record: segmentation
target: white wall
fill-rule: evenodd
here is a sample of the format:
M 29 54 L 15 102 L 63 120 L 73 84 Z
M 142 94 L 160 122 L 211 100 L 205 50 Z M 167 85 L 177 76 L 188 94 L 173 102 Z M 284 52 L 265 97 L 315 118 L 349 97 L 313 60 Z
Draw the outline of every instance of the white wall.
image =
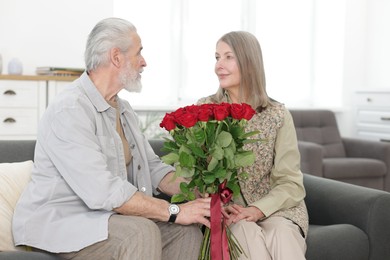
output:
M 84 67 L 83 54 L 86 39 L 89 32 L 97 21 L 113 15 L 113 0 L 69 0 L 65 1 L 51 0 L 0 0 L 0 53 L 3 57 L 3 73 L 7 74 L 7 64 L 11 58 L 16 57 L 22 61 L 24 68 L 23 74 L 34 74 L 36 66 L 55 66 Z M 334 61 L 336 66 L 343 66 L 343 79 L 342 83 L 336 82 L 343 88 L 342 95 L 343 108 L 337 113 L 341 132 L 344 135 L 349 136 L 353 135 L 354 118 L 353 95 L 356 90 L 367 89 L 390 88 L 390 14 L 390 0 L 347 0 L 345 8 L 346 16 L 345 24 L 339 26 L 345 30 L 344 47 L 344 56 Z M 325 70 L 322 78 L 327 78 Z M 327 84 L 332 84 L 329 78 Z M 323 0 L 317 0 L 318 4 Z M 329 37 L 333 37 L 330 32 Z M 337 33 L 340 40 L 339 32 Z M 325 92 L 326 84 L 323 91 Z
M 390 0 L 370 0 L 367 10 L 368 21 L 367 28 L 367 68 L 367 86 L 371 88 L 390 88 Z
M 352 136 L 355 134 L 354 129 L 356 114 L 354 107 L 354 94 L 356 90 L 367 90 L 390 89 L 390 5 L 390 1 L 386 0 L 348 0 L 347 5 L 344 54 L 343 91 L 343 104 L 344 112 L 339 114 L 338 121 L 342 134 L 346 136 Z
M 84 61 L 83 54 L 86 41 L 88 34 L 94 25 L 100 20 L 113 14 L 113 7 L 112 0 L 69 0 L 65 1 L 51 0 L 0 0 L 0 53 L 3 58 L 3 74 L 7 73 L 8 62 L 15 57 L 19 59 L 23 65 L 23 74 L 35 74 L 35 68 L 38 66 L 51 66 L 84 67 Z

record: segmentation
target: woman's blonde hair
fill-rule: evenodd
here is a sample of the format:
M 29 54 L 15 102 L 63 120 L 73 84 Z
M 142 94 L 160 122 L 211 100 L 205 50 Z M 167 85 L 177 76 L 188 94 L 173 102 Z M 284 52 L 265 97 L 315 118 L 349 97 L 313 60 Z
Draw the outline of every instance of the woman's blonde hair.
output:
M 223 42 L 229 45 L 235 55 L 241 77 L 239 98 L 241 102 L 249 103 L 254 109 L 260 109 L 260 110 L 268 105 L 272 105 L 272 102 L 266 92 L 266 81 L 261 48 L 257 38 L 251 33 L 243 31 L 234 31 L 226 34 L 221 37 L 217 42 Z M 221 100 L 224 95 L 224 89 L 219 88 L 216 94 L 216 99 Z

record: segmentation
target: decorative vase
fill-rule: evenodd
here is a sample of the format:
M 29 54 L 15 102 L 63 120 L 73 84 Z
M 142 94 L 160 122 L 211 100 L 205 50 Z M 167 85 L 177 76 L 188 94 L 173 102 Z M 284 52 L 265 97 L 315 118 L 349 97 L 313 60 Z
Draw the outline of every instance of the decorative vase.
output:
M 16 58 L 12 58 L 8 64 L 8 74 L 15 75 L 21 75 L 23 71 L 23 66 L 20 60 Z

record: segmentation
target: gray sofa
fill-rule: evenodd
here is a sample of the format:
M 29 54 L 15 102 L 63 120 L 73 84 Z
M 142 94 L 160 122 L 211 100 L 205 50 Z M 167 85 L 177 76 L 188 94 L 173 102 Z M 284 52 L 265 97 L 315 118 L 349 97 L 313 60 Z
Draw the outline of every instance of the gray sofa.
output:
M 309 211 L 310 225 L 307 240 L 307 260 L 379 260 L 390 259 L 390 193 L 349 184 L 305 174 L 304 179 L 307 195 L 305 200 Z M 0 162 L 14 162 L 33 159 L 35 141 L 0 141 Z M 32 252 L 0 252 L 0 259 L 26 259 L 30 260 L 37 259 L 59 259 L 47 254 Z M 162 140 L 151 140 L 150 142 L 157 154 L 161 155 Z

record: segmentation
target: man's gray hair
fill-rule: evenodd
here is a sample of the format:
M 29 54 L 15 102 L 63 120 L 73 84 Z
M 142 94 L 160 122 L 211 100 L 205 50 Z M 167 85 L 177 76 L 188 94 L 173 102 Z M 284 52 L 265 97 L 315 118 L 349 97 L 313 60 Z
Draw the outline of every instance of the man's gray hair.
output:
M 92 71 L 100 66 L 108 63 L 109 59 L 109 50 L 113 48 L 119 48 L 122 52 L 126 52 L 132 44 L 131 39 L 129 36 L 131 32 L 136 32 L 135 26 L 131 23 L 123 19 L 117 18 L 108 18 L 99 22 L 93 29 L 89 35 L 86 46 L 85 54 L 84 54 L 86 69 L 88 71 Z

